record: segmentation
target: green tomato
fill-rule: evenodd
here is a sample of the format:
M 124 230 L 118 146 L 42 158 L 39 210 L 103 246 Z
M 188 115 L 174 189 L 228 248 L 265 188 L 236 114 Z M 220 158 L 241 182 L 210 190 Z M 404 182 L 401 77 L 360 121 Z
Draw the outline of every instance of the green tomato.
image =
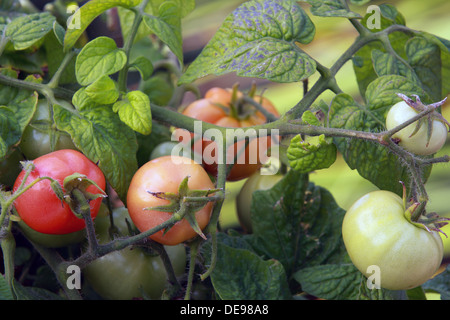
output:
M 274 175 L 263 175 L 258 171 L 248 178 L 242 187 L 236 199 L 236 206 L 238 218 L 240 223 L 244 230 L 248 233 L 252 233 L 251 207 L 252 199 L 252 195 L 254 191 L 261 190 L 266 190 L 270 189 L 278 182 L 283 178 L 283 175 L 278 174 Z
M 20 150 L 15 148 L 10 151 L 0 162 L 0 185 L 11 187 L 13 186 L 16 179 L 22 169 L 20 161 L 25 160 L 20 151 Z
M 428 142 L 428 122 L 424 121 L 417 132 L 411 136 L 417 125 L 417 121 L 411 124 L 394 134 L 392 137 L 399 139 L 399 145 L 411 152 L 418 155 L 428 155 L 433 154 L 440 150 L 446 142 L 447 136 L 447 129 L 445 124 L 441 121 L 437 120 L 432 120 L 432 132 L 430 140 Z M 392 106 L 389 111 L 386 118 L 386 128 L 390 130 L 405 122 L 418 114 L 418 112 L 408 105 L 405 101 L 401 101 Z
M 178 142 L 168 141 L 158 144 L 152 151 L 149 160 L 151 160 L 164 156 L 168 156 L 172 154 L 172 151 L 174 147 L 178 144 Z
M 54 127 L 54 124 L 49 112 L 48 103 L 46 99 L 40 99 L 37 104 L 36 111 L 30 123 L 24 130 L 19 147 L 28 160 L 32 160 L 56 150 L 69 149 L 78 150 L 74 144 L 69 134 L 59 130 Z M 72 108 L 70 103 L 59 99 L 58 103 Z
M 440 266 L 443 256 L 443 243 L 437 231 L 430 232 L 409 222 L 404 215 L 405 211 L 403 200 L 397 195 L 388 191 L 374 191 L 363 196 L 352 205 L 346 213 L 343 221 L 342 232 L 344 243 L 348 253 L 353 263 L 365 276 L 370 277 L 377 269 L 380 281 L 379 285 L 383 288 L 394 290 L 406 290 L 419 286 L 432 277 Z
M 86 234 L 85 229 L 78 231 L 66 234 L 58 235 L 50 234 L 46 234 L 36 231 L 31 228 L 22 220 L 18 222 L 18 224 L 20 229 L 26 238 L 30 240 L 30 241 L 49 248 L 59 248 L 69 246 L 75 244 L 81 243 L 86 238 Z
M 109 253 L 95 260 L 83 269 L 83 274 L 86 281 L 99 295 L 105 299 L 114 300 L 125 300 L 145 298 L 156 299 L 160 299 L 167 283 L 167 275 L 163 262 L 159 256 L 151 255 L 142 249 L 138 248 L 127 247 L 127 248 Z M 186 264 L 186 253 L 184 245 L 176 245 L 178 246 L 165 247 L 173 266 L 176 275 L 178 276 L 184 273 Z M 128 214 L 128 210 L 124 207 L 113 210 L 114 224 L 120 235 L 125 236 L 129 234 L 129 226 L 133 229 L 135 228 Z M 109 217 L 97 217 L 95 220 L 95 226 L 99 242 L 104 243 L 108 242 L 110 238 L 108 231 L 110 224 L 110 218 Z
M 444 252 L 444 257 L 445 259 L 449 259 L 450 257 L 450 222 L 443 227 L 441 229 L 442 232 L 446 234 L 445 235 L 441 233 L 440 235 L 443 242 Z

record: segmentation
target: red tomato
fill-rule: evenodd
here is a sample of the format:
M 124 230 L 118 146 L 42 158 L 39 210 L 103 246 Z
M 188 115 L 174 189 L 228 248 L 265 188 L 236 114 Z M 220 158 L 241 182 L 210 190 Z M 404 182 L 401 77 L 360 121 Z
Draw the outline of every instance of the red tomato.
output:
M 181 157 L 164 156 L 150 161 L 140 167 L 133 177 L 127 195 L 127 207 L 131 218 L 138 229 L 143 232 L 157 226 L 171 218 L 173 213 L 153 210 L 147 210 L 146 208 L 159 206 L 168 204 L 169 200 L 161 199 L 148 192 L 169 192 L 177 194 L 180 183 L 189 175 L 188 186 L 190 190 L 206 190 L 215 188 L 207 173 L 202 166 L 190 159 Z M 197 234 L 186 219 L 182 219 L 174 224 L 166 233 L 162 230 L 150 236 L 151 239 L 165 245 L 175 245 L 195 237 Z M 208 224 L 213 206 L 212 202 L 209 202 L 195 214 L 198 225 L 202 229 Z
M 242 97 L 242 92 L 237 91 L 236 94 L 237 99 L 233 100 L 233 91 L 230 89 L 224 89 L 215 87 L 207 91 L 204 98 L 193 102 L 183 110 L 183 114 L 190 117 L 222 127 L 239 128 L 247 127 L 264 124 L 266 121 L 265 115 L 253 107 L 242 102 L 239 98 Z M 227 163 L 235 163 L 227 178 L 228 181 L 237 181 L 248 177 L 257 171 L 261 166 L 266 152 L 272 143 L 270 136 L 252 139 L 249 144 L 245 148 L 245 141 L 239 141 L 227 149 Z M 217 148 L 214 142 L 206 138 L 202 139 L 197 139 L 193 146 L 194 150 L 202 153 L 203 165 L 208 172 L 215 175 L 217 171 L 218 157 Z M 254 100 L 261 104 L 266 110 L 276 116 L 280 115 L 269 99 L 255 95 Z M 174 134 L 180 142 L 183 140 L 182 136 L 186 136 L 180 130 Z
M 66 234 L 82 230 L 85 226 L 84 220 L 76 217 L 67 204 L 58 199 L 50 185 L 50 181 L 46 179 L 37 183 L 31 188 L 18 197 L 14 203 L 16 209 L 19 215 L 28 226 L 36 231 L 47 234 Z M 66 177 L 75 173 L 79 173 L 85 175 L 92 180 L 103 190 L 105 189 L 105 179 L 103 173 L 94 163 L 81 153 L 75 150 L 63 149 L 44 155 L 33 160 L 35 168 L 30 174 L 25 183 L 27 185 L 40 177 L 48 176 L 58 181 L 62 187 L 63 181 Z M 90 202 L 91 215 L 94 219 L 99 210 L 102 200 L 100 197 Z M 22 171 L 17 178 L 12 191 L 16 191 L 24 177 L 25 171 Z M 90 185 L 86 191 L 96 194 L 101 193 L 96 186 Z

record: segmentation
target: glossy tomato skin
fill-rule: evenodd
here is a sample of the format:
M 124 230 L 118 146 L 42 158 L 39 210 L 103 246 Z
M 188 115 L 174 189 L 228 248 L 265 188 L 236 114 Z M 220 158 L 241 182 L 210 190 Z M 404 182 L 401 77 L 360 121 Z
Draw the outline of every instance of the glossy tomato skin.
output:
M 251 216 L 251 210 L 252 196 L 254 191 L 261 190 L 266 190 L 270 189 L 284 177 L 280 174 L 272 175 L 262 175 L 260 171 L 258 171 L 248 178 L 242 187 L 237 196 L 236 201 L 236 206 L 238 218 L 240 223 L 243 228 L 248 234 L 253 232 Z
M 391 192 L 382 190 L 369 193 L 359 199 L 350 207 L 345 216 L 342 227 L 343 239 L 348 253 L 354 265 L 364 274 L 369 277 L 374 271 L 368 270 L 368 266 L 377 266 L 380 271 L 380 287 L 392 290 L 406 290 L 419 286 L 432 277 L 440 265 L 443 257 L 443 244 L 439 235 L 436 231 L 429 232 L 410 223 L 404 216 L 403 200 L 397 195 Z
M 53 125 L 53 120 L 49 112 L 48 103 L 46 99 L 40 99 L 37 104 L 36 111 L 29 125 L 24 130 L 19 147 L 28 160 L 32 160 L 53 151 L 64 149 L 70 149 L 77 150 L 77 149 L 68 133 L 58 130 Z M 70 103 L 63 100 L 57 100 L 60 104 L 72 107 Z M 52 144 L 51 138 L 53 134 L 54 140 L 54 144 Z
M 112 300 L 126 300 L 146 298 L 155 299 L 159 299 L 163 292 L 167 283 L 167 276 L 164 265 L 160 257 L 156 255 L 151 255 L 140 248 L 127 247 L 121 250 L 109 253 L 97 259 L 84 268 L 82 272 L 85 280 L 102 298 Z M 165 248 L 168 254 L 173 266 L 175 274 L 179 276 L 184 273 L 186 264 L 186 251 L 183 244 L 178 245 Z M 117 228 L 118 236 L 129 236 L 127 220 L 132 228 L 134 227 L 128 214 L 128 210 L 124 207 L 114 208 L 112 213 L 114 221 L 114 226 Z M 95 221 L 95 227 L 98 239 L 101 244 L 107 243 L 111 239 L 108 230 L 110 226 L 110 219 L 108 215 L 104 217 L 98 217 Z
M 22 219 L 17 224 L 21 231 L 27 239 L 33 242 L 48 248 L 60 248 L 81 243 L 83 241 L 86 239 L 86 230 L 84 229 L 75 232 L 64 234 L 47 234 L 35 231 L 27 225 L 26 225 Z M 99 210 L 96 219 L 100 216 L 106 215 L 108 211 L 106 204 L 102 203 Z
M 84 220 L 76 217 L 66 203 L 62 203 L 55 194 L 50 185 L 50 181 L 46 179 L 37 183 L 17 198 L 14 204 L 20 217 L 28 226 L 36 231 L 47 234 L 66 234 L 82 230 L 85 226 Z M 90 160 L 84 155 L 77 151 L 69 149 L 55 151 L 33 160 L 35 168 L 30 174 L 25 183 L 27 185 L 39 177 L 48 176 L 58 181 L 62 187 L 63 181 L 66 177 L 75 173 L 83 174 L 93 181 L 103 190 L 105 189 L 105 178 L 101 170 Z M 95 218 L 101 205 L 102 198 L 98 198 L 90 202 L 91 216 Z M 12 191 L 16 191 L 24 178 L 25 172 L 23 169 L 16 180 Z M 101 194 L 97 187 L 90 185 L 86 191 L 96 194 Z
M 411 152 L 418 155 L 428 155 L 433 154 L 440 150 L 446 142 L 447 134 L 447 130 L 446 125 L 442 122 L 437 120 L 433 120 L 432 125 L 433 126 L 432 133 L 429 143 L 427 134 L 428 126 L 428 122 L 426 121 L 422 124 L 418 132 L 411 136 L 417 126 L 417 122 L 415 122 L 394 134 L 393 137 L 400 140 L 399 145 Z M 405 101 L 401 101 L 392 106 L 386 117 L 386 128 L 389 130 L 394 128 L 410 119 L 418 114 L 418 112 L 408 105 Z
M 203 190 L 214 189 L 214 185 L 206 172 L 201 165 L 196 163 L 192 160 L 184 157 L 180 157 L 164 156 L 150 161 L 139 168 L 133 177 L 127 195 L 127 205 L 131 219 L 138 229 L 143 232 L 159 225 L 172 217 L 172 213 L 153 210 L 146 210 L 146 208 L 159 206 L 169 204 L 168 200 L 161 199 L 148 192 L 165 192 L 178 193 L 178 189 L 181 182 L 189 175 L 188 186 L 190 190 L 199 189 Z M 173 225 L 166 233 L 162 230 L 150 236 L 151 239 L 165 245 L 175 245 L 195 237 L 197 234 L 186 219 L 182 219 Z M 196 212 L 196 219 L 199 226 L 202 229 L 207 225 L 210 219 L 212 208 L 212 202 L 208 202 L 203 208 Z
M 194 101 L 183 110 L 183 114 L 190 117 L 209 123 L 224 127 L 237 128 L 249 127 L 262 124 L 266 122 L 265 116 L 259 111 L 255 111 L 254 107 L 243 106 L 247 108 L 244 112 L 248 114 L 244 117 L 234 116 L 231 111 L 232 97 L 232 90 L 214 87 L 207 91 L 204 98 Z M 252 139 L 247 148 L 244 141 L 240 141 L 228 148 L 228 155 L 227 163 L 235 163 L 227 178 L 228 181 L 237 181 L 248 177 L 259 169 L 263 161 L 261 155 L 264 155 L 273 142 L 270 136 L 256 139 Z M 215 151 L 215 143 L 205 138 L 206 139 L 197 139 L 194 145 L 194 150 L 203 155 L 203 164 L 206 170 L 211 174 L 215 175 L 217 172 L 218 155 Z M 278 111 L 268 99 L 255 95 L 254 100 L 258 102 L 269 112 L 276 116 L 279 116 Z M 236 96 L 242 96 L 242 93 L 238 91 Z M 234 159 L 234 155 L 239 155 L 237 159 Z M 175 136 L 181 137 L 181 133 Z

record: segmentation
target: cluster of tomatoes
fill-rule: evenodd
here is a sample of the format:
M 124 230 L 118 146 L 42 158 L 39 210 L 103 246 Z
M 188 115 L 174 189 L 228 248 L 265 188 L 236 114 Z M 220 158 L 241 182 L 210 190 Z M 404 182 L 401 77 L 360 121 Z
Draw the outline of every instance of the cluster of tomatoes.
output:
M 215 188 L 214 181 L 218 165 L 195 162 L 189 158 L 170 155 L 177 142 L 167 141 L 155 147 L 148 162 L 140 167 L 133 177 L 127 193 L 127 206 L 115 207 L 111 213 L 100 197 L 89 202 L 91 215 L 99 243 L 105 243 L 113 239 L 109 233 L 110 220 L 112 215 L 117 236 L 129 236 L 131 231 L 142 232 L 157 226 L 170 218 L 174 213 L 148 209 L 165 205 L 169 202 L 161 194 L 177 194 L 183 181 L 188 176 L 187 189 L 192 190 L 211 190 Z M 35 115 L 23 135 L 19 148 L 4 161 L 1 173 L 2 184 L 11 186 L 13 193 L 23 184 L 27 185 L 39 177 L 50 177 L 63 185 L 64 179 L 74 173 L 82 174 L 94 182 L 86 191 L 97 195 L 106 187 L 105 177 L 99 167 L 79 151 L 67 133 L 59 131 L 54 125 L 50 116 L 47 100 L 40 100 Z M 98 295 L 107 299 L 129 299 L 143 297 L 154 299 L 160 298 L 167 283 L 166 271 L 160 256 L 137 248 L 128 247 L 122 250 L 112 252 L 97 259 L 84 268 L 83 273 L 85 279 Z M 74 214 L 69 206 L 56 196 L 49 180 L 42 180 L 17 198 L 14 205 L 21 219 L 18 225 L 25 236 L 32 241 L 47 247 L 58 248 L 82 242 L 86 237 L 85 221 Z M 205 98 L 195 101 L 183 111 L 185 115 L 220 126 L 242 127 L 265 123 L 266 119 L 261 112 L 243 102 L 241 91 L 214 88 L 207 92 Z M 196 237 L 197 233 L 186 219 L 182 219 L 169 228 L 152 234 L 149 238 L 165 246 L 177 276 L 184 273 L 186 265 L 186 251 L 184 243 Z M 229 173 L 227 180 L 232 181 L 244 179 L 258 171 L 263 163 L 238 162 Z M 199 228 L 204 229 L 210 220 L 213 204 L 212 200 L 194 213 Z M 28 174 L 20 168 L 19 162 L 26 159 L 33 161 L 34 169 Z M 261 105 L 275 116 L 280 115 L 269 101 L 261 98 Z M 241 150 L 244 157 L 248 158 L 249 146 L 237 142 L 233 148 Z M 213 143 L 204 139 L 204 145 Z M 240 98 L 235 99 L 236 92 Z M 115 281 L 110 280 L 114 274 Z
M 404 214 L 406 209 L 401 198 L 387 191 L 379 191 L 366 195 L 347 211 L 342 228 L 345 245 L 352 261 L 368 277 L 369 267 L 376 264 L 382 271 L 382 286 L 391 289 L 402 289 L 415 287 L 430 278 L 439 266 L 443 253 L 442 242 L 436 232 L 430 232 L 407 221 Z M 130 224 L 136 232 L 143 232 L 155 227 L 168 220 L 174 213 L 153 209 L 166 205 L 170 202 L 164 195 L 177 194 L 182 183 L 188 176 L 187 185 L 188 190 L 211 190 L 215 188 L 214 181 L 217 170 L 217 152 L 212 162 L 197 163 L 189 158 L 176 158 L 170 154 L 178 142 L 170 141 L 161 144 L 154 149 L 148 162 L 140 167 L 132 179 L 127 196 L 127 207 L 116 208 L 110 213 L 105 211 L 101 197 L 89 202 L 99 242 L 104 243 L 111 240 L 108 230 L 111 214 L 120 237 L 130 235 Z M 85 175 L 104 191 L 106 184 L 105 177 L 96 164 L 79 152 L 68 135 L 55 129 L 49 116 L 46 101 L 41 101 L 32 122 L 25 132 L 20 147 L 23 152 L 12 155 L 7 159 L 18 167 L 21 153 L 33 161 L 35 168 L 26 178 L 25 185 L 41 176 L 48 176 L 62 183 L 64 178 L 76 172 Z M 156 299 L 161 297 L 167 281 L 167 275 L 161 259 L 158 255 L 151 255 L 138 248 L 127 248 L 107 254 L 96 260 L 84 269 L 85 278 L 99 295 L 108 299 L 128 299 L 145 296 Z M 20 196 L 13 204 L 21 218 L 20 227 L 25 235 L 31 240 L 50 247 L 58 247 L 81 242 L 86 237 L 84 220 L 76 217 L 68 206 L 55 196 L 49 181 L 43 180 Z M 268 120 L 260 110 L 244 102 L 242 93 L 232 89 L 213 88 L 207 92 L 204 98 L 195 101 L 182 111 L 184 115 L 222 127 L 239 128 L 264 124 Z M 228 181 L 247 179 L 236 200 L 239 219 L 245 232 L 252 233 L 250 213 L 251 196 L 254 190 L 269 189 L 281 179 L 281 175 L 260 175 L 262 162 L 248 163 L 250 143 L 236 142 L 229 149 L 245 159 L 232 166 L 227 177 Z M 165 246 L 177 275 L 183 274 L 186 266 L 186 254 L 184 243 L 196 237 L 197 233 L 186 219 L 182 219 L 166 230 L 161 230 L 151 235 L 151 239 Z M 441 136 L 443 123 L 438 120 L 430 138 L 412 142 L 408 139 L 423 137 L 423 133 L 411 135 L 410 127 L 397 133 L 396 137 L 404 148 L 414 147 L 411 151 L 419 154 L 434 153 L 446 142 Z M 13 185 L 13 192 L 21 185 L 25 176 L 24 171 L 13 174 L 14 184 L 6 174 L 20 169 L 3 166 L 1 170 L 2 183 Z M 194 213 L 199 229 L 204 229 L 210 221 L 213 204 L 211 200 Z M 392 108 L 387 125 L 389 129 L 407 120 L 399 115 L 405 115 L 406 102 L 402 102 Z M 252 98 L 276 118 L 280 115 L 267 98 L 256 96 Z M 190 135 L 192 148 L 199 148 L 202 152 L 215 142 Z M 266 139 L 262 145 L 269 149 L 271 141 L 263 136 L 257 139 Z M 101 192 L 93 186 L 88 191 L 95 194 Z M 113 281 L 109 277 L 113 274 L 122 274 Z M 417 110 L 410 109 L 411 116 L 417 115 Z

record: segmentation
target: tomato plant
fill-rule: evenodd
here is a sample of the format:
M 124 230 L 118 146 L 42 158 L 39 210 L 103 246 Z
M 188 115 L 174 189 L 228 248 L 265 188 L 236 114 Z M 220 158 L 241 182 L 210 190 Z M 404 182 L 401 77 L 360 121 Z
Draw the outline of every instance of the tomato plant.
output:
M 431 12 L 437 24 L 447 23 L 445 0 L 433 0 L 422 5 L 420 18 L 403 6 L 356 0 L 303 1 L 239 0 L 230 7 L 227 1 L 90 0 L 78 1 L 0 0 L 0 248 L 0 299 L 140 299 L 289 300 L 308 299 L 345 300 L 386 299 L 427 299 L 432 292 L 448 300 L 450 269 L 444 243 L 444 260 L 437 233 L 445 240 L 448 224 L 445 194 L 448 190 L 448 120 L 450 42 L 442 32 L 444 25 L 433 34 L 428 22 Z M 110 220 L 113 234 L 122 219 L 99 219 L 99 205 L 127 210 L 131 229 L 104 240 L 101 221 Z M 363 193 L 355 179 L 378 191 L 381 198 L 364 205 L 367 223 L 349 223 L 363 207 L 347 207 Z M 380 266 L 381 288 L 368 285 L 378 276 L 367 271 L 368 264 Z M 182 247 L 180 270 L 171 252 Z M 204 13 L 218 24 L 210 34 Z M 380 251 L 392 258 L 388 261 L 378 258 Z M 383 245 L 375 245 L 372 240 L 385 241 Z M 166 314 L 179 308 L 165 308 Z
M 56 129 L 49 110 L 49 105 L 47 99 L 42 99 L 38 101 L 35 113 L 30 123 L 24 131 L 19 145 L 20 149 L 27 159 L 32 160 L 53 151 L 64 149 L 72 149 L 77 150 L 69 135 L 65 132 Z M 69 103 L 60 99 L 59 104 L 64 104 L 71 107 L 70 103 Z
M 47 234 L 62 235 L 82 230 L 85 226 L 84 220 L 76 216 L 72 211 L 71 207 L 67 203 L 63 203 L 52 190 L 51 182 L 47 180 L 42 180 L 26 191 L 16 199 L 14 205 L 20 217 L 29 227 L 38 232 Z M 79 173 L 84 175 L 95 182 L 97 186 L 91 185 L 87 189 L 88 192 L 95 193 L 99 193 L 98 187 L 103 190 L 106 185 L 104 176 L 100 169 L 90 160 L 78 151 L 68 149 L 66 150 L 60 150 L 41 156 L 33 161 L 34 167 L 27 177 L 25 169 L 20 173 L 15 182 L 14 189 L 17 190 L 22 183 L 26 185 L 30 184 L 37 178 L 46 176 L 50 177 L 56 181 L 62 186 L 65 178 L 75 173 Z M 91 215 L 94 219 L 99 210 L 101 203 L 101 197 L 93 200 L 89 203 Z
M 101 296 L 105 299 L 120 300 L 125 300 L 141 298 L 159 299 L 161 296 L 166 286 L 167 278 L 166 270 L 160 256 L 155 253 L 150 253 L 141 248 L 134 248 L 128 247 L 118 251 L 112 252 L 94 261 L 83 269 L 83 274 L 88 284 Z M 119 207 L 114 209 L 112 213 L 115 228 L 115 236 L 123 236 L 130 235 L 129 228 L 133 228 L 127 209 L 123 207 Z M 169 256 L 176 275 L 183 275 L 186 264 L 186 252 L 184 246 L 180 244 L 181 245 L 165 247 Z M 110 231 L 110 216 L 98 217 L 95 221 L 95 227 L 98 237 L 100 243 L 106 243 L 112 239 Z
M 144 231 L 155 227 L 171 218 L 173 214 L 172 212 L 159 211 L 155 208 L 169 204 L 169 200 L 160 194 L 167 193 L 179 194 L 179 188 L 184 180 L 188 178 L 187 185 L 189 189 L 210 190 L 214 189 L 214 185 L 206 172 L 201 166 L 189 158 L 181 157 L 164 156 L 150 161 L 139 169 L 133 177 L 128 191 L 127 200 L 128 208 L 130 216 L 133 222 L 139 230 Z M 151 235 L 151 239 L 165 245 L 175 245 L 191 239 L 198 234 L 191 226 L 187 219 L 183 219 L 176 222 L 168 231 L 161 230 Z M 210 219 L 212 207 L 212 203 L 210 202 L 194 213 L 199 229 L 203 229 L 208 223 Z M 182 199 L 175 201 L 184 201 L 183 197 Z M 181 208 L 181 204 L 176 205 Z
M 363 273 L 369 276 L 374 272 L 368 267 L 375 266 L 380 269 L 380 285 L 385 288 L 393 290 L 405 290 L 419 286 L 432 277 L 439 267 L 443 257 L 443 244 L 438 232 L 434 231 L 429 231 L 410 222 L 405 216 L 405 209 L 402 198 L 390 191 L 375 191 L 364 196 L 355 202 L 346 213 L 342 227 L 343 239 L 350 257 L 357 268 Z

